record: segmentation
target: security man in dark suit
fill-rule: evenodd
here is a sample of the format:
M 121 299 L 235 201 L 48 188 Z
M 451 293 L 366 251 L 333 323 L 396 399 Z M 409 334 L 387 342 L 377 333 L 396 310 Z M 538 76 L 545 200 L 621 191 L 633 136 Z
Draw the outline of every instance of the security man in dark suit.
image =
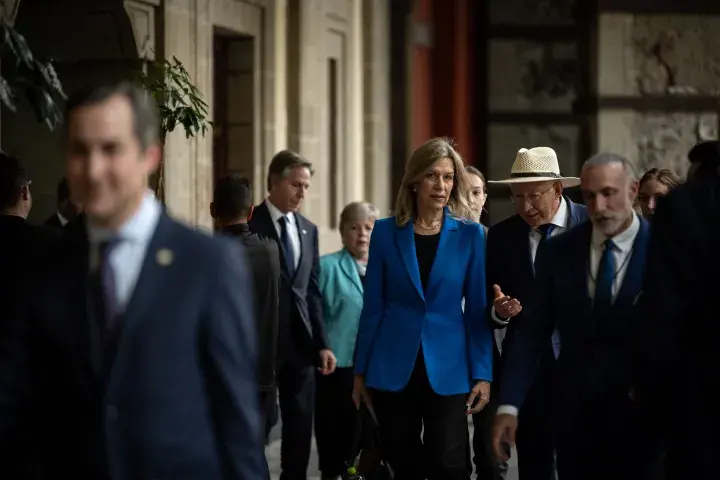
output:
M 225 239 L 212 238 L 171 219 L 148 188 L 146 178 L 158 168 L 161 156 L 159 121 L 154 100 L 141 87 L 124 82 L 80 91 L 68 100 L 65 129 L 68 179 L 72 193 L 85 207 L 84 234 L 72 239 L 31 283 L 32 295 L 12 333 L 0 339 L 0 440 L 29 424 L 43 428 L 35 439 L 39 452 L 40 480 L 69 476 L 80 479 L 105 480 L 169 479 L 178 480 L 265 480 L 269 475 L 264 455 L 257 379 L 257 352 L 251 281 L 243 266 L 242 247 Z M 7 464 L 4 457 L 0 459 L 0 478 L 14 478 L 3 471 Z
M 233 174 L 229 174 L 218 180 L 215 186 L 213 200 L 210 206 L 211 215 L 216 223 L 216 233 L 235 237 L 243 243 L 249 262 L 252 267 L 254 290 L 254 302 L 260 350 L 258 380 L 261 396 L 261 404 L 265 410 L 266 420 L 266 437 L 278 419 L 275 377 L 280 279 L 280 262 L 277 244 L 271 240 L 262 238 L 252 233 L 247 222 L 253 213 L 252 190 L 248 178 Z
M 61 228 L 67 225 L 71 221 L 77 217 L 81 211 L 81 206 L 72 200 L 68 184 L 67 179 L 63 178 L 58 184 L 56 193 L 57 211 L 48 218 L 46 220 L 43 225 L 54 228 Z
M 720 368 L 720 329 L 715 298 L 720 288 L 720 255 L 717 247 L 720 241 L 720 142 L 708 141 L 696 145 L 689 153 L 690 166 L 687 182 L 660 200 L 653 219 L 642 294 L 638 302 L 641 309 L 634 330 L 634 381 L 633 398 L 657 428 L 661 439 L 666 435 L 668 442 L 666 480 L 683 480 L 687 478 L 711 478 L 717 475 L 717 462 L 720 449 L 720 417 L 717 406 L 717 393 L 720 389 L 720 378 L 717 373 Z
M 327 346 L 322 315 L 322 300 L 318 282 L 319 268 L 319 243 L 317 227 L 298 212 L 312 180 L 312 165 L 295 152 L 284 150 L 274 156 L 269 166 L 268 177 L 269 195 L 263 203 L 256 207 L 249 224 L 252 232 L 275 241 L 280 248 L 282 275 L 280 310 L 278 333 L 278 365 L 277 370 L 281 418 L 283 426 L 281 454 L 282 480 L 306 480 L 312 440 L 316 368 L 323 374 L 333 373 L 336 363 L 335 356 Z

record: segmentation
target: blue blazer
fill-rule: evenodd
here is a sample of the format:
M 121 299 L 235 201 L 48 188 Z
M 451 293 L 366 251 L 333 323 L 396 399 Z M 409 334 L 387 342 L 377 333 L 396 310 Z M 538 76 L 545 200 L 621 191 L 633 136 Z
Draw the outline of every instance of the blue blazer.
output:
M 244 248 L 232 240 L 211 238 L 177 222 L 163 212 L 149 244 L 139 277 L 122 319 L 122 330 L 112 368 L 106 368 L 107 337 L 99 336 L 98 319 L 88 300 L 89 247 L 83 225 L 78 225 L 78 240 L 69 239 L 41 276 L 32 279 L 33 302 L 23 310 L 15 331 L 7 334 L 15 349 L 0 396 L 5 414 L 0 419 L 0 439 L 15 428 L 7 423 L 23 420 L 26 405 L 35 406 L 28 419 L 43 425 L 43 434 L 38 443 L 38 465 L 49 466 L 48 475 L 125 480 L 168 478 L 175 480 L 263 480 L 269 477 L 263 449 L 257 370 L 258 347 L 252 301 L 252 285 L 244 257 Z M 35 392 L 31 402 L 18 394 Z M 4 472 L 0 464 L 0 478 L 10 478 Z
M 363 306 L 363 287 L 354 257 L 344 248 L 339 251 L 320 257 L 319 285 L 323 301 L 323 315 L 329 347 L 335 353 L 338 367 L 352 367 L 359 321 Z
M 549 240 L 538 262 L 538 274 L 533 295 L 525 304 L 523 317 L 515 320 L 515 338 L 505 357 L 500 388 L 500 403 L 520 407 L 533 379 L 536 366 L 556 326 L 561 334 L 562 348 L 556 364 L 555 405 L 564 417 L 571 414 L 574 405 L 581 394 L 593 393 L 616 394 L 625 398 L 632 385 L 631 372 L 631 335 L 635 320 L 640 311 L 637 300 L 642 290 L 649 233 L 648 223 L 640 218 L 641 225 L 635 241 L 624 280 L 612 307 L 612 315 L 600 322 L 593 314 L 588 288 L 588 270 L 592 224 L 587 222 Z
M 365 375 L 367 386 L 384 391 L 401 391 L 409 381 L 421 345 L 431 388 L 438 394 L 447 395 L 468 393 L 474 380 L 492 381 L 492 341 L 491 330 L 486 321 L 485 236 L 481 224 L 462 221 L 450 216 L 446 210 L 437 252 L 428 282 L 427 291 L 423 291 L 416 255 L 413 223 L 398 228 L 393 217 L 376 221 L 371 239 L 369 259 L 365 280 L 364 306 L 360 320 L 356 351 L 355 373 Z M 466 298 L 464 313 L 460 302 Z

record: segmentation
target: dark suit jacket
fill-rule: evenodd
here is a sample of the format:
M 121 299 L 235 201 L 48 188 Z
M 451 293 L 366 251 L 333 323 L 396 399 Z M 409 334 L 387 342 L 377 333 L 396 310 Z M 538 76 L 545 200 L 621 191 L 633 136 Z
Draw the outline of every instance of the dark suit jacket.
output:
M 260 236 L 275 241 L 280 251 L 282 275 L 280 303 L 281 324 L 283 319 L 292 322 L 297 316 L 305 327 L 301 329 L 307 334 L 302 343 L 308 345 L 313 354 L 317 351 L 327 348 L 327 344 L 322 317 L 322 299 L 318 283 L 319 265 L 319 243 L 317 227 L 305 217 L 299 213 L 295 214 L 300 235 L 301 253 L 298 267 L 293 276 L 288 273 L 282 243 L 278 238 L 277 231 L 265 202 L 255 208 L 249 224 L 252 232 Z M 279 336 L 287 335 L 292 333 L 280 331 Z
M 28 223 L 25 219 L 16 216 L 0 215 L 0 282 L 2 286 L 0 290 L 0 340 L 9 337 L 17 326 L 12 322 L 21 321 L 17 315 L 17 309 L 22 307 L 25 300 L 23 296 L 27 293 L 24 287 L 27 281 L 42 274 L 43 268 L 59 246 L 60 238 L 54 231 Z M 17 440 L 4 452 L 16 462 L 0 462 L 0 476 L 19 480 L 35 478 L 31 473 L 34 469 L 37 461 L 29 436 L 20 429 L 9 434 Z M 0 439 L 0 446 L 4 439 Z M 5 360 L 0 357 L 0 362 Z
M 565 417 L 572 416 L 574 403 L 580 396 L 600 393 L 626 399 L 631 385 L 631 327 L 638 312 L 636 299 L 641 292 L 649 233 L 649 225 L 643 219 L 635 241 L 623 283 L 612 307 L 612 315 L 597 323 L 593 313 L 588 288 L 588 270 L 592 224 L 587 222 L 547 241 L 546 246 L 536 262 L 538 275 L 530 298 L 525 302 L 523 318 L 514 319 L 515 331 L 512 347 L 505 355 L 500 390 L 500 404 L 520 406 L 532 382 L 538 360 L 546 350 L 553 331 L 557 326 L 562 338 L 562 350 L 555 367 L 555 404 Z
M 487 244 L 487 263 L 486 270 L 488 293 L 488 304 L 491 308 L 494 298 L 493 285 L 498 284 L 506 295 L 516 298 L 523 304 L 529 298 L 533 288 L 534 276 L 529 237 L 530 228 L 524 220 L 518 215 L 514 215 L 492 226 L 489 230 Z M 576 204 L 565 197 L 569 211 L 568 228 L 572 228 L 587 220 L 587 211 L 585 206 Z M 511 344 L 514 334 L 515 325 L 524 315 L 523 311 L 509 322 L 503 345 Z M 501 364 L 497 347 L 495 351 L 496 368 L 499 368 Z M 494 328 L 506 328 L 490 318 L 489 319 Z M 550 339 L 547 348 L 551 347 Z
M 245 251 L 253 272 L 254 296 L 254 302 L 260 349 L 259 372 L 258 381 L 261 391 L 267 392 L 275 388 L 275 378 L 277 335 L 279 307 L 279 295 L 281 271 L 277 244 L 270 240 L 262 238 L 250 232 L 249 224 L 237 224 L 221 229 L 220 233 L 234 237 L 240 240 L 245 247 Z
M 638 315 L 635 333 L 635 387 L 637 400 L 654 416 L 661 427 L 672 434 L 671 457 L 678 453 L 680 468 L 671 478 L 688 478 L 687 459 L 692 458 L 693 471 L 709 477 L 716 472 L 717 456 L 717 429 L 720 422 L 717 406 L 717 392 L 720 388 L 720 350 L 718 344 L 720 337 L 716 298 L 720 289 L 720 252 L 720 181 L 716 179 L 701 179 L 681 186 L 660 201 L 652 221 L 652 239 L 649 246 L 646 275 L 640 302 L 642 315 Z
M 55 212 L 49 217 L 47 218 L 43 224 L 44 226 L 54 228 L 63 228 L 63 226 L 60 221 L 60 220 Z
M 139 278 L 122 320 L 123 329 L 113 367 L 107 376 L 98 362 L 102 352 L 96 321 L 89 312 L 87 280 L 89 249 L 86 240 L 74 242 L 29 285 L 33 290 L 32 302 L 22 310 L 23 320 L 10 337 L 0 340 L 0 355 L 11 361 L 0 362 L 0 438 L 8 439 L 6 433 L 19 423 L 36 428 L 43 479 L 65 476 L 76 478 L 126 480 L 158 478 L 178 480 L 265 479 L 268 471 L 264 460 L 257 385 L 257 355 L 255 323 L 247 302 L 250 280 L 243 271 L 237 248 L 189 229 L 163 214 L 150 242 Z

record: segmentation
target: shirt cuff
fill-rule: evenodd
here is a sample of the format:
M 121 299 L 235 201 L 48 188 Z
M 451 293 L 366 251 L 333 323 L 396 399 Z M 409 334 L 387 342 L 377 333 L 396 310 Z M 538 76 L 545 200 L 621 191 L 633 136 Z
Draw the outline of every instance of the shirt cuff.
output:
M 517 407 L 510 405 L 501 405 L 497 408 L 496 413 L 496 415 L 500 415 L 504 414 L 511 415 L 517 417 L 519 411 Z
M 509 323 L 509 319 L 504 320 L 500 318 L 496 315 L 495 307 L 493 306 L 491 309 L 490 314 L 491 312 L 491 318 L 497 323 L 504 326 L 508 324 Z

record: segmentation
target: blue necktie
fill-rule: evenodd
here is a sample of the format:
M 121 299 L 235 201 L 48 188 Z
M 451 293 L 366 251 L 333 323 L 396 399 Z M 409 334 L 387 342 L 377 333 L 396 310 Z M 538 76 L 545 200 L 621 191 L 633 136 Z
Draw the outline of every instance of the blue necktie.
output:
M 287 225 L 288 219 L 285 215 L 278 220 L 281 228 L 281 240 L 284 252 L 286 263 L 287 270 L 290 275 L 294 274 L 295 269 L 295 265 L 294 252 Z
M 594 301 L 594 309 L 606 309 L 612 306 L 612 292 L 613 282 L 616 274 L 615 267 L 615 259 L 613 253 L 615 245 L 610 238 L 604 242 L 605 248 L 601 257 L 597 273 Z
M 541 237 L 536 251 L 535 258 L 535 264 L 541 251 L 541 250 L 554 229 L 555 225 L 549 223 L 540 226 L 536 228 L 536 231 L 541 234 Z

